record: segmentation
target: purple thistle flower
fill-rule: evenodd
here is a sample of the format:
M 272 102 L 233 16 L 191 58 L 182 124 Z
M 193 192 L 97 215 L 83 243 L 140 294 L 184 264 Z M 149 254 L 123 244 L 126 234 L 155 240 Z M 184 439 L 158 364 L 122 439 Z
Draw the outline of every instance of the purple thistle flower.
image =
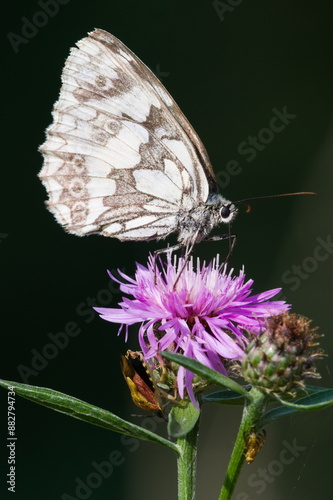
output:
M 241 359 L 247 344 L 246 329 L 256 335 L 265 324 L 265 318 L 283 313 L 290 308 L 284 301 L 268 301 L 282 289 L 277 288 L 251 296 L 253 280 L 245 281 L 244 269 L 240 271 L 238 276 L 232 276 L 233 269 L 227 273 L 226 268 L 219 265 L 219 255 L 208 266 L 197 259 L 197 270 L 194 269 L 192 257 L 187 263 L 178 280 L 178 275 L 185 262 L 181 259 L 172 261 L 169 253 L 167 263 L 162 267 L 162 271 L 155 270 L 154 259 L 150 256 L 147 267 L 138 264 L 134 279 L 119 271 L 120 276 L 127 282 L 119 281 L 109 273 L 110 277 L 120 284 L 121 291 L 135 299 L 124 298 L 119 304 L 122 309 L 110 308 L 95 308 L 102 318 L 108 321 L 121 324 L 118 335 L 126 325 L 126 342 L 128 338 L 128 324 L 141 323 L 139 330 L 139 343 L 146 359 L 157 356 L 158 351 L 167 351 L 178 352 L 196 360 L 206 366 L 227 375 L 222 359 Z M 179 395 L 183 399 L 186 390 L 192 402 L 197 406 L 193 392 L 192 381 L 194 374 L 180 366 L 177 377 Z

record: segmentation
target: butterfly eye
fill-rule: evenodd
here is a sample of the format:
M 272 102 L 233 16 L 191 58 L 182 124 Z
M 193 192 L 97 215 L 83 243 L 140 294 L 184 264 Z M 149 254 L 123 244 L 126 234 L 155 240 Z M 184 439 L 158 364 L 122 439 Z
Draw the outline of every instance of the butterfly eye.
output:
M 231 211 L 231 205 L 229 204 L 227 205 L 225 205 L 221 208 L 220 213 L 222 219 L 228 219 L 230 217 Z

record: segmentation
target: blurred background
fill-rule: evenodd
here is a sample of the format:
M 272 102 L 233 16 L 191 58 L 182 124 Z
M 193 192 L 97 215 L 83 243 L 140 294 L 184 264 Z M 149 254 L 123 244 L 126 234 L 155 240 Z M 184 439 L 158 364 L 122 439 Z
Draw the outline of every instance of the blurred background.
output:
M 305 190 L 317 192 L 319 196 L 253 201 L 251 214 L 241 211 L 232 229 L 238 236 L 231 264 L 237 270 L 244 264 L 247 276 L 255 280 L 255 292 L 280 286 L 294 311 L 309 316 L 325 335 L 322 344 L 329 356 L 319 363 L 323 386 L 332 386 L 333 334 L 330 321 L 333 276 L 332 219 L 333 152 L 332 53 L 333 2 L 327 0 L 295 2 L 290 0 L 221 2 L 136 1 L 21 0 L 5 3 L 3 36 L 3 150 L 1 191 L 0 256 L 2 321 L 1 378 L 57 389 L 163 433 L 165 426 L 145 417 L 130 417 L 139 410 L 133 406 L 119 367 L 119 354 L 136 347 L 135 331 L 126 346 L 123 335 L 117 337 L 117 327 L 98 319 L 91 310 L 92 305 L 116 307 L 122 296 L 110 282 L 105 271 L 120 269 L 132 274 L 135 261 L 146 263 L 148 252 L 165 246 L 165 242 L 125 243 L 96 236 L 81 238 L 66 234 L 43 205 L 47 195 L 37 176 L 43 161 L 36 148 L 44 141 L 44 131 L 51 121 L 51 109 L 59 94 L 61 70 L 70 48 L 96 26 L 115 34 L 157 74 L 195 128 L 208 150 L 222 194 L 232 200 L 255 196 Z M 17 448 L 16 499 L 103 499 L 132 500 L 176 498 L 175 459 L 171 452 L 149 443 L 122 442 L 121 436 L 76 420 L 16 397 Z M 284 418 L 267 426 L 267 441 L 253 465 L 244 467 L 234 498 L 240 500 L 270 499 L 299 500 L 329 497 L 333 445 L 332 410 Z M 204 407 L 199 447 L 198 499 L 216 500 L 240 420 L 240 408 Z M 114 451 L 120 452 L 121 462 L 107 478 L 89 484 L 95 465 L 107 460 Z M 195 254 L 208 260 L 227 251 L 226 242 L 199 244 Z M 6 428 L 4 424 L 1 442 L 1 498 L 7 498 Z M 300 446 L 291 463 L 281 465 L 280 454 L 287 444 Z M 66 347 L 55 349 L 52 336 L 64 331 L 72 333 Z M 7 394 L 0 390 L 1 415 L 6 415 Z M 277 114 L 284 114 L 283 121 L 270 122 Z M 281 131 L 272 130 L 271 123 L 279 123 Z M 263 469 L 270 479 L 262 479 Z M 48 352 L 49 359 L 39 357 Z

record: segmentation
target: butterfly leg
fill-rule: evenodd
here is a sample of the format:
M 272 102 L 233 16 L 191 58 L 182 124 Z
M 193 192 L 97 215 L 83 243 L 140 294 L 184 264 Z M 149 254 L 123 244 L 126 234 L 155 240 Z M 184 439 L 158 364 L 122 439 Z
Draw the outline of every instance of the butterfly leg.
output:
M 157 268 L 157 256 L 161 254 L 175 251 L 181 249 L 183 249 L 183 254 L 182 256 L 184 261 L 182 266 L 176 278 L 173 288 L 175 288 L 182 273 L 188 261 L 193 250 L 194 244 L 194 243 L 190 245 L 188 245 L 178 244 L 173 246 L 162 249 L 156 250 L 154 253 L 154 280 L 156 285 L 156 280 L 157 274 L 156 276 Z
M 178 244 L 173 246 L 161 249 L 155 250 L 153 256 L 154 254 L 154 281 L 155 285 L 157 281 L 157 259 L 160 254 L 164 254 L 175 251 L 179 249 L 185 247 L 181 244 Z
M 189 259 L 192 253 L 195 243 L 195 241 L 189 245 L 185 245 L 179 244 L 169 247 L 162 249 L 156 250 L 154 253 L 154 280 L 156 285 L 157 271 L 157 256 L 161 254 L 175 251 L 183 248 L 183 264 L 176 278 L 173 288 L 175 288 L 178 282 L 181 275 L 184 270 Z M 223 265 L 227 264 L 231 256 L 236 242 L 237 236 L 236 234 L 231 234 L 229 230 L 229 233 L 227 234 L 213 236 L 202 240 L 206 242 L 211 241 L 220 241 L 225 239 L 229 239 L 229 251 Z
M 185 250 L 183 257 L 183 264 L 177 276 L 174 284 L 173 286 L 174 290 L 176 286 L 182 273 L 183 272 L 192 253 L 194 246 L 195 243 L 193 243 L 189 245 L 186 245 Z
M 161 249 L 160 249 L 154 251 L 154 255 L 155 259 L 160 254 L 172 252 L 177 250 L 181 248 L 184 248 L 184 245 L 182 244 L 178 244 L 173 246 Z
M 229 239 L 229 251 L 227 256 L 224 262 L 224 265 L 227 264 L 231 256 L 237 239 L 237 235 L 229 233 L 230 234 L 219 235 L 213 236 L 202 240 L 206 242 L 211 241 L 219 241 L 227 239 Z

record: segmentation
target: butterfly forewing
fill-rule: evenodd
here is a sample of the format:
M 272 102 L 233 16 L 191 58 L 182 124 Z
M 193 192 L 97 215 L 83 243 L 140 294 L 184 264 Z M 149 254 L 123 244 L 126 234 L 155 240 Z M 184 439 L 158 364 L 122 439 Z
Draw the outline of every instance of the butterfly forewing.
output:
M 72 49 L 63 70 L 61 94 L 53 110 L 54 123 L 47 129 L 47 139 L 40 149 L 44 155 L 44 165 L 39 175 L 47 189 L 49 194 L 48 206 L 58 220 L 69 232 L 79 235 L 98 233 L 124 240 L 146 240 L 164 237 L 177 229 L 179 214 L 188 212 L 207 201 L 209 193 L 216 191 L 216 184 L 206 151 L 196 133 L 164 87 L 145 65 L 125 46 L 111 34 L 101 30 L 96 30 L 77 43 L 78 48 Z

